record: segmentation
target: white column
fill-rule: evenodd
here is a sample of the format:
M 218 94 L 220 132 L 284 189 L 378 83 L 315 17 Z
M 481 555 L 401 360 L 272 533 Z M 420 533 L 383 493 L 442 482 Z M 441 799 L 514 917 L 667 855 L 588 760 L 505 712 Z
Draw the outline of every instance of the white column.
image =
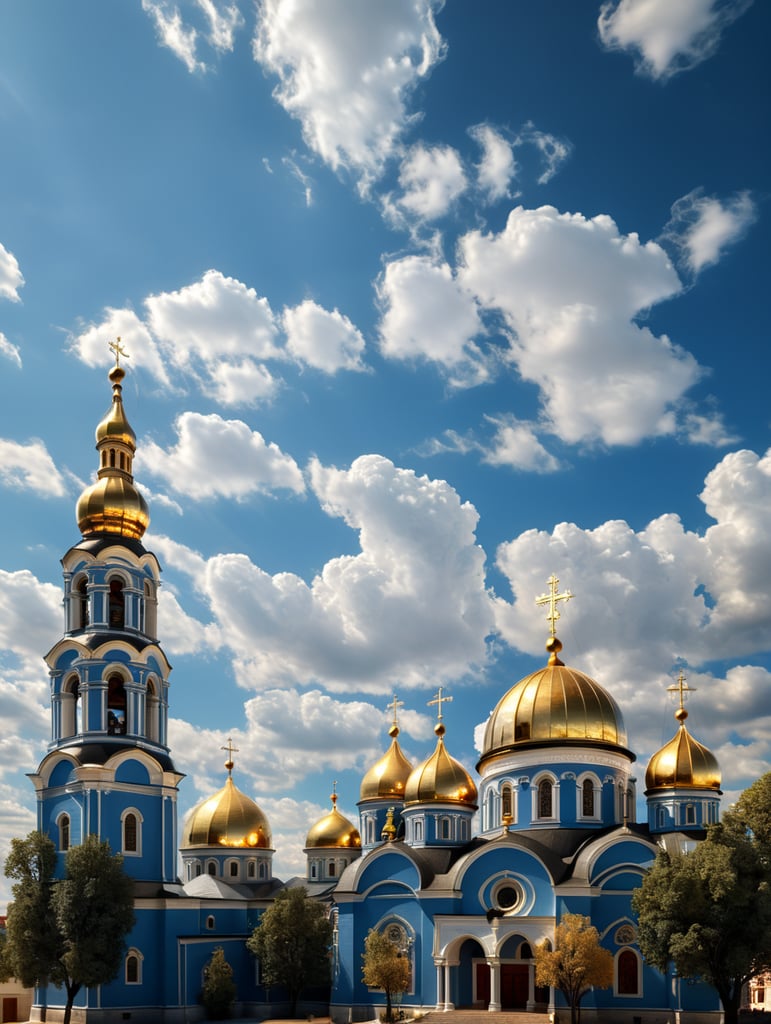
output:
M 535 975 L 535 966 L 531 963 L 528 969 L 528 997 L 526 1005 L 526 1011 L 532 1011 L 535 1009 L 535 985 L 534 981 Z
M 449 961 L 445 961 L 444 968 L 445 979 L 444 980 L 444 988 L 445 1000 L 442 1008 L 446 1011 L 450 1011 L 455 1009 L 454 1005 L 449 997 L 451 992 L 451 965 Z
M 436 1009 L 440 1010 L 444 1009 L 444 995 L 443 974 L 441 961 L 435 961 L 436 973 Z
M 490 1002 L 488 1008 L 489 1012 L 501 1012 L 500 983 L 500 959 L 496 957 L 486 959 L 490 969 Z

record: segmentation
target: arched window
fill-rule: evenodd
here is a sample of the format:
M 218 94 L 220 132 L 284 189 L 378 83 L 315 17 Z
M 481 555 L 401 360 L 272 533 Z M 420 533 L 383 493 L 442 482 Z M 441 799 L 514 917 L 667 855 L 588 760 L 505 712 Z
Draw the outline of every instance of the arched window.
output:
M 207 871 L 210 876 L 216 876 L 217 872 L 217 866 L 215 861 L 209 861 L 207 865 Z
M 619 952 L 616 959 L 616 991 L 618 995 L 625 995 L 632 996 L 639 995 L 639 958 L 632 949 L 624 949 Z
M 202 866 L 200 863 L 196 863 L 195 868 L 195 876 L 198 877 L 202 874 Z
M 128 951 L 125 960 L 125 980 L 126 984 L 141 984 L 142 980 L 142 955 L 135 948 Z
M 533 958 L 532 949 L 528 942 L 523 942 L 520 948 L 519 953 L 519 958 L 522 960 L 529 960 Z
M 259 877 L 262 879 L 266 877 L 266 866 L 264 862 L 259 863 Z
M 254 878 L 256 874 L 256 865 L 254 861 L 249 861 L 247 867 L 247 874 L 249 878 Z
M 553 786 L 551 780 L 547 779 L 543 779 L 539 782 L 537 791 L 538 807 L 538 818 L 553 818 Z
M 89 624 L 89 608 L 87 588 L 87 579 L 84 575 L 77 583 L 78 606 L 78 614 L 75 628 L 86 629 Z
M 666 826 L 666 811 L 664 807 L 659 807 L 657 811 L 657 823 L 658 827 L 662 828 Z
M 328 864 L 328 876 L 331 878 L 335 877 L 336 873 L 336 864 L 334 860 L 330 860 Z
M 121 579 L 117 578 L 112 578 L 109 584 L 110 588 L 109 593 L 109 626 L 112 628 L 123 628 L 125 624 L 125 600 L 123 592 L 123 583 Z
M 595 813 L 595 794 L 594 785 L 591 779 L 585 779 L 582 784 L 582 815 L 585 817 L 594 817 Z
M 468 841 L 468 822 L 466 818 L 460 820 L 460 841 Z
M 446 817 L 443 817 L 440 822 L 440 833 L 442 839 L 450 839 L 450 819 Z
M 123 828 L 123 849 L 127 852 L 136 852 L 137 848 L 137 822 L 136 815 L 129 813 L 124 817 Z
M 692 804 L 687 804 L 685 808 L 685 824 L 696 824 L 696 807 Z
M 231 877 L 237 877 L 239 873 L 239 866 L 237 861 L 231 861 L 229 867 L 229 873 Z
M 126 695 L 123 678 L 117 674 L 113 674 L 108 678 L 107 703 L 107 730 L 109 735 L 121 735 L 126 733 Z
M 215 917 L 212 915 L 208 915 L 206 922 L 206 926 L 208 930 L 213 930 L 215 926 Z
M 366 820 L 366 840 L 368 844 L 373 844 L 375 840 L 375 822 L 373 817 L 368 817 Z
M 59 838 L 59 849 L 63 852 L 69 850 L 71 841 L 70 830 L 70 818 L 68 814 L 64 813 L 58 818 Z
M 160 737 L 159 723 L 160 707 L 160 702 L 155 681 L 149 678 L 146 685 L 145 698 L 145 727 L 144 732 L 147 739 L 154 742 L 158 741 Z
M 511 784 L 505 783 L 502 788 L 501 793 L 501 800 L 502 820 L 504 821 L 513 819 L 513 793 Z
M 116 459 L 116 454 L 115 449 L 110 449 L 109 454 L 109 459 L 110 467 L 115 467 Z
M 423 842 L 423 823 L 422 818 L 414 821 L 414 833 L 415 841 L 419 842 Z
M 61 738 L 76 735 L 79 730 L 79 679 L 78 675 L 72 675 L 66 680 L 61 692 Z
M 317 865 L 315 861 L 311 863 L 311 878 L 314 879 L 317 877 Z

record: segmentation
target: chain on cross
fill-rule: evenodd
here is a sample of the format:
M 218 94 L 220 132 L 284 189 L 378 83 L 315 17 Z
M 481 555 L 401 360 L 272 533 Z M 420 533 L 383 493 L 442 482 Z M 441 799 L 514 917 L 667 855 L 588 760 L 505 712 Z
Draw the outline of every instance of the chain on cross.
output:
M 121 339 L 118 335 L 116 341 L 108 343 L 108 346 L 115 356 L 116 363 L 116 367 L 120 367 L 120 357 L 129 358 L 128 354 L 123 347 L 121 343 Z
M 443 687 L 440 686 L 434 699 L 427 701 L 428 706 L 438 705 L 438 722 L 442 722 L 442 704 L 452 702 L 454 697 L 450 696 L 443 696 Z
M 556 623 L 560 617 L 560 613 L 556 606 L 559 601 L 569 601 L 574 595 L 568 590 L 564 591 L 562 594 L 558 593 L 559 585 L 559 579 L 553 573 L 547 582 L 548 582 L 550 589 L 549 593 L 538 596 L 535 600 L 536 605 L 540 606 L 549 604 L 549 611 L 546 617 L 550 624 L 550 635 L 553 639 L 556 635 Z

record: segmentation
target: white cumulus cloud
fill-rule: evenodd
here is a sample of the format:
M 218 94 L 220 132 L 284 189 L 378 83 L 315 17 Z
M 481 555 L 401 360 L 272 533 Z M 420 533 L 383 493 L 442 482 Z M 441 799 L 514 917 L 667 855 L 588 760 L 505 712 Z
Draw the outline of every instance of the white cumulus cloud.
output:
M 25 443 L 0 438 L 0 480 L 4 485 L 24 490 L 30 490 L 43 497 L 62 497 L 68 492 L 65 482 L 49 453 L 43 441 L 35 439 Z
M 293 459 L 284 453 L 273 443 L 267 444 L 261 434 L 240 420 L 226 420 L 215 414 L 204 415 L 186 411 L 178 417 L 175 424 L 178 440 L 173 448 L 165 450 L 151 440 L 144 440 L 139 449 L 136 466 L 162 479 L 175 491 L 195 499 L 222 497 L 241 500 L 255 493 L 267 493 L 277 489 L 285 489 L 301 494 L 305 488 L 301 472 Z
M 283 316 L 283 323 L 287 338 L 287 351 L 300 362 L 329 374 L 333 374 L 341 369 L 359 371 L 365 369 L 362 359 L 365 347 L 365 342 L 360 332 L 348 318 L 336 309 L 330 312 L 311 300 L 306 300 L 297 307 L 285 309 Z
M 408 216 L 424 221 L 434 220 L 445 215 L 459 196 L 466 190 L 468 184 L 460 156 L 456 150 L 449 146 L 428 146 L 420 142 L 410 149 L 402 162 L 399 173 L 399 182 L 402 192 L 395 200 L 397 207 Z
M 680 198 L 673 206 L 671 218 L 664 231 L 662 238 L 675 244 L 682 254 L 684 263 L 693 274 L 698 274 L 705 268 L 718 262 L 726 248 L 739 241 L 756 218 L 756 207 L 751 195 L 745 191 L 738 193 L 724 201 L 712 196 L 706 196 L 700 189 Z
M 482 149 L 482 155 L 477 167 L 477 185 L 491 203 L 508 196 L 511 183 L 518 172 L 512 144 L 498 131 L 491 125 L 482 123 L 469 129 L 469 133 Z
M 329 0 L 321 6 L 313 0 L 264 0 L 257 6 L 257 27 L 253 45 L 255 60 L 280 79 L 274 95 L 287 112 L 300 120 L 307 145 L 334 169 L 349 168 L 359 174 L 364 185 L 380 176 L 386 161 L 393 156 L 411 116 L 406 106 L 412 89 L 444 54 L 444 44 L 433 20 L 438 0 L 395 0 L 387 4 L 363 4 L 356 0 Z
M 680 71 L 689 70 L 712 55 L 718 47 L 722 32 L 752 4 L 751 0 L 630 0 L 610 0 L 602 5 L 598 21 L 599 34 L 604 45 L 610 50 L 630 50 L 636 54 L 636 69 L 655 79 L 665 80 Z
M 21 353 L 19 347 L 10 342 L 4 334 L 0 331 L 0 356 L 8 359 L 20 368 L 22 365 Z
M 25 283 L 18 261 L 15 256 L 0 243 L 0 297 L 15 302 L 21 300 L 18 291 Z

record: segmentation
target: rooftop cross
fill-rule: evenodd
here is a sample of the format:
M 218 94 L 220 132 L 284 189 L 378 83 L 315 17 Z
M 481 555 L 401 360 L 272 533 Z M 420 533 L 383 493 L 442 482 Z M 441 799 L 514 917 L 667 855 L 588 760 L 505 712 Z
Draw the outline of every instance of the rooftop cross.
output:
M 234 746 L 231 738 L 229 736 L 226 746 L 222 746 L 221 750 L 228 752 L 228 759 L 225 764 L 225 766 L 230 774 L 234 765 L 232 753 L 239 752 L 239 749 Z
M 676 684 L 669 686 L 667 691 L 671 696 L 679 701 L 679 708 L 683 709 L 685 701 L 689 693 L 695 692 L 696 687 L 689 687 L 686 682 L 686 678 L 681 668 L 678 676 Z
M 116 361 L 116 366 L 120 367 L 120 357 L 129 358 L 128 354 L 122 346 L 120 337 L 117 337 L 116 341 L 108 343 L 108 346 L 114 353 Z
M 453 696 L 443 696 L 443 687 L 440 686 L 434 699 L 427 701 L 428 706 L 438 705 L 438 721 L 441 722 L 442 718 L 442 704 L 448 702 L 453 702 Z
M 397 696 L 394 694 L 392 702 L 387 705 L 387 710 L 391 710 L 393 714 L 393 725 L 398 726 L 398 719 L 397 717 L 399 708 L 404 706 L 404 702 L 397 699 Z
M 560 614 L 556 606 L 559 601 L 569 601 L 573 596 L 571 592 L 567 590 L 561 594 L 558 593 L 559 584 L 559 580 L 553 573 L 547 582 L 548 582 L 550 589 L 549 593 L 536 597 L 535 602 L 538 606 L 549 604 L 549 612 L 546 617 L 550 624 L 550 635 L 553 639 L 556 635 L 556 621 L 560 618 Z

